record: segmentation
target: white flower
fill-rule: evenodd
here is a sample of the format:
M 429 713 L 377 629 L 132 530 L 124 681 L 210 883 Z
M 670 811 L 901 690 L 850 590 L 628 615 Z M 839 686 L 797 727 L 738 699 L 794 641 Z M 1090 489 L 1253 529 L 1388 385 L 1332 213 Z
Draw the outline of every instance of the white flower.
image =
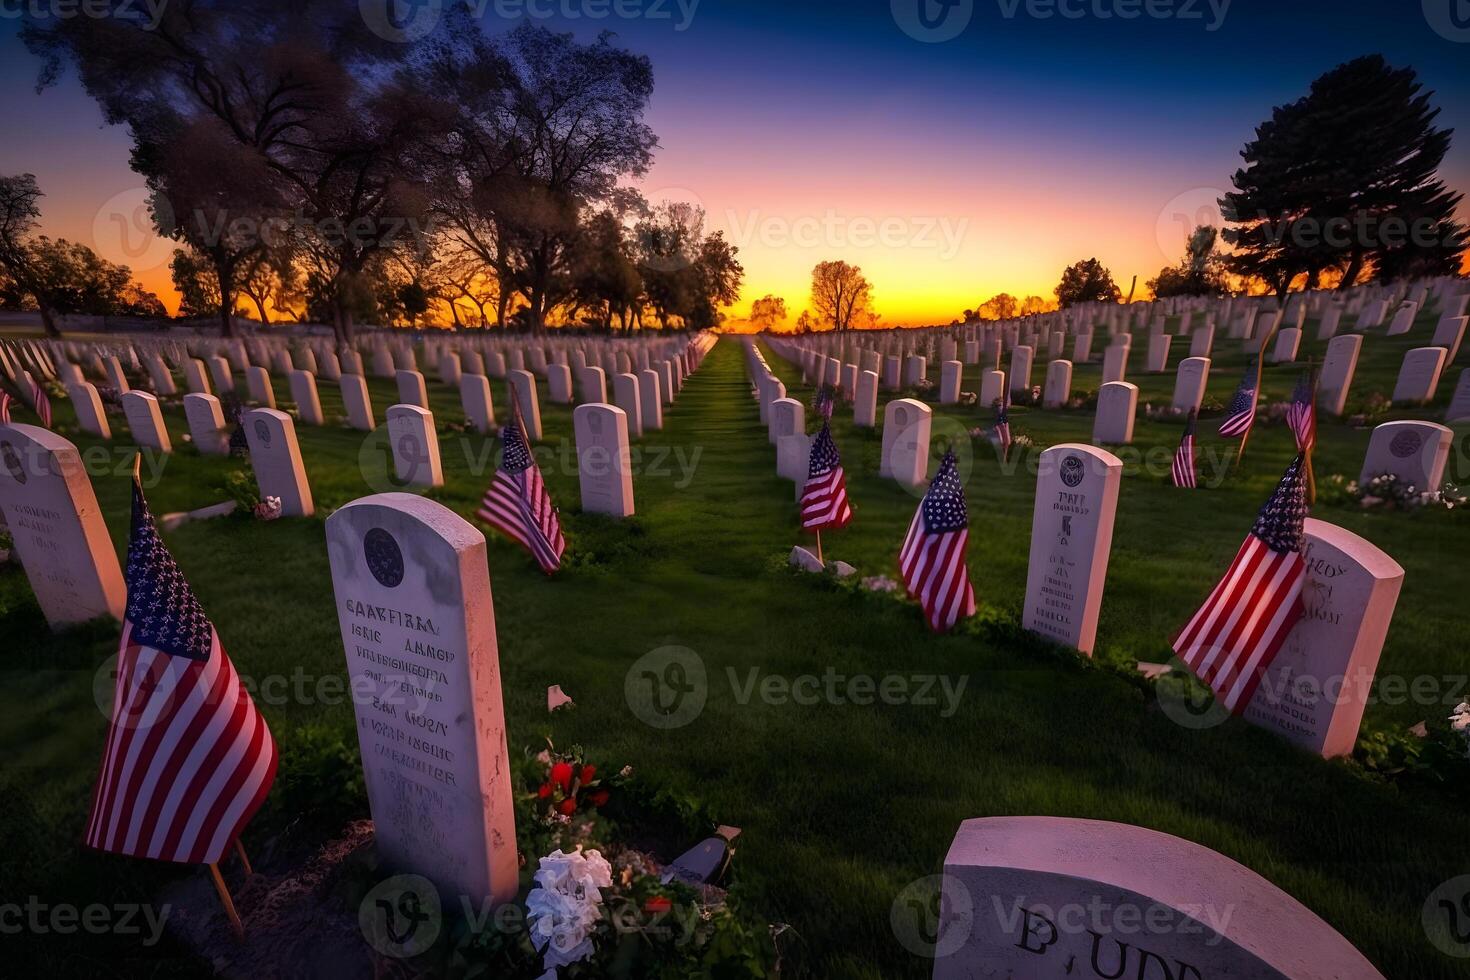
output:
M 1470 724 L 1470 703 L 1461 702 L 1454 709 L 1449 719 L 1452 730 L 1458 733 L 1466 734 L 1466 738 L 1470 738 Z
M 602 889 L 612 887 L 611 867 L 597 850 L 585 851 L 580 847 L 567 854 L 559 849 L 541 859 L 534 877 L 536 885 L 526 900 L 532 940 L 549 970 L 587 959 L 593 952 L 591 936 L 602 916 Z

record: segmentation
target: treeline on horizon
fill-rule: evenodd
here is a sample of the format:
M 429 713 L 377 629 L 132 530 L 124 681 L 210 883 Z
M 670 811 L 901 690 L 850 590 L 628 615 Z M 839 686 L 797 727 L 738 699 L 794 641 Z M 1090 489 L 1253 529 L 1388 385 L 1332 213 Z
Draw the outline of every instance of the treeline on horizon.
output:
M 650 203 L 629 185 L 650 167 L 658 139 L 643 119 L 655 83 L 649 60 L 615 46 L 606 34 L 588 44 L 528 23 L 493 39 L 462 8 L 447 9 L 432 34 L 408 44 L 374 29 L 352 4 L 200 1 L 166 6 L 155 27 L 125 17 L 29 20 L 22 41 L 41 61 L 38 89 L 73 69 L 110 124 L 124 125 L 132 138 L 131 166 L 148 182 L 153 225 L 179 244 L 171 268 L 185 316 L 215 316 L 227 335 L 237 310 L 248 305 L 267 323 L 271 309 L 332 326 L 342 341 L 362 322 L 419 324 L 437 306 L 457 325 L 538 329 L 554 323 L 609 329 L 714 327 L 738 295 L 744 272 L 722 232 L 705 232 L 703 210 L 684 202 Z M 161 303 L 84 246 L 36 236 L 43 190 L 32 175 L 0 177 L 0 306 L 31 305 L 53 334 L 63 313 L 164 313 Z M 85 290 L 86 266 L 126 286 Z

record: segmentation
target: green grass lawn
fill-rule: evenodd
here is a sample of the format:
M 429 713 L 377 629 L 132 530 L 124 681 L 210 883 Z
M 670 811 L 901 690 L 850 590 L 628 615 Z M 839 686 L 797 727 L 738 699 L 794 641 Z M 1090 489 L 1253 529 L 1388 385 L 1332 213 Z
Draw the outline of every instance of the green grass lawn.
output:
M 842 588 L 780 567 L 798 536 L 792 484 L 778 479 L 736 340 L 723 339 L 640 450 L 636 518 L 620 524 L 578 512 L 569 409 L 543 402 L 546 483 L 563 510 L 572 562 L 551 582 L 513 545 L 492 538 L 489 549 L 511 750 L 581 743 L 593 760 L 633 764 L 639 780 L 700 801 L 721 821 L 743 828 L 735 872 L 757 910 L 795 928 L 794 962 L 809 976 L 927 977 L 933 965 L 906 952 L 889 927 L 890 906 L 907 883 L 938 871 L 959 822 L 973 816 L 1049 814 L 1131 822 L 1200 842 L 1258 871 L 1333 924 L 1391 978 L 1464 977 L 1465 966 L 1430 947 L 1419 924 L 1423 901 L 1441 881 L 1470 870 L 1464 813 L 1443 793 L 1369 778 L 1355 763 L 1320 761 L 1239 720 L 1197 731 L 1170 722 L 1143 683 L 1105 666 L 1169 658 L 1167 641 L 1223 570 L 1292 452 L 1288 429 L 1262 426 L 1239 473 L 1217 488 L 1186 494 L 1132 465 L 1123 486 L 1094 664 L 1015 635 L 1026 571 L 1034 476 L 1024 465 L 1003 469 L 983 441 L 972 447 L 970 567 L 985 621 L 940 639 L 929 635 L 915 606 Z M 106 723 L 93 695 L 96 670 L 115 652 L 116 627 L 97 624 L 54 637 L 46 629 L 22 572 L 0 572 L 0 631 L 8 638 L 0 700 L 0 893 L 80 903 L 145 899 L 178 869 L 86 852 L 78 845 Z M 265 523 L 233 518 L 187 525 L 167 538 L 242 675 L 343 679 L 345 672 L 320 518 Z M 1368 727 L 1444 724 L 1462 680 L 1469 527 L 1458 513 L 1365 513 L 1334 507 L 1317 513 L 1374 541 L 1408 572 L 1378 676 L 1440 681 L 1432 698 L 1370 706 Z M 870 574 L 896 575 L 896 553 L 918 497 L 878 475 L 879 433 L 855 430 L 843 410 L 834 426 L 857 516 L 849 530 L 826 536 L 826 552 Z M 966 686 L 952 715 L 935 705 L 769 704 L 743 695 L 752 674 L 790 679 L 831 671 L 846 675 L 939 675 Z M 658 731 L 635 718 L 624 697 L 625 674 L 639 657 L 666 644 L 690 648 L 703 660 L 709 687 L 704 711 L 684 729 Z M 78 973 L 179 974 L 199 970 L 174 946 L 143 950 L 126 937 L 27 937 L 20 960 Z M 297 427 L 318 510 L 326 512 L 368 492 L 363 469 L 382 471 L 381 447 L 358 432 Z M 286 759 L 325 733 L 354 741 L 351 705 L 313 694 L 260 700 Z M 156 514 L 217 503 L 226 474 L 242 465 L 179 448 L 148 495 Z M 431 496 L 468 517 L 493 472 L 486 439 L 440 430 L 446 485 Z M 1429 316 L 1406 338 L 1367 337 L 1352 400 L 1391 388 L 1402 350 L 1428 342 Z M 1042 445 L 1090 439 L 1092 413 L 1015 409 L 1014 428 Z M 127 427 L 118 418 L 115 466 L 92 479 L 118 549 L 126 539 Z M 1317 473 L 1357 475 L 1369 431 L 1323 421 Z M 1180 424 L 1139 419 L 1135 446 L 1173 452 Z M 1207 398 L 1227 401 L 1245 360 L 1217 356 Z M 990 424 L 990 409 L 944 409 L 937 433 Z M 1174 376 L 1133 372 L 1143 402 L 1167 402 Z M 246 835 L 254 848 L 297 816 L 274 807 Z M 462 419 L 455 390 L 429 384 L 440 425 Z M 1267 368 L 1266 399 L 1287 397 L 1297 371 Z M 545 688 L 560 683 L 578 707 L 548 719 Z M 794 398 L 811 399 L 792 366 L 766 352 Z M 1447 374 L 1436 407 L 1389 416 L 1441 418 L 1455 373 Z M 392 382 L 370 381 L 378 418 L 394 399 Z M 1073 389 L 1097 388 L 1100 366 L 1077 366 Z M 346 804 L 312 816 L 341 822 L 367 814 Z M 335 385 L 320 385 L 327 416 L 343 414 Z M 1450 478 L 1468 478 L 1460 428 Z M 57 420 L 81 446 L 106 445 L 77 435 L 67 405 Z M 177 448 L 186 426 L 177 407 L 165 412 Z M 1132 360 L 1141 369 L 1147 337 L 1139 336 Z M 979 390 L 973 366 L 964 387 Z

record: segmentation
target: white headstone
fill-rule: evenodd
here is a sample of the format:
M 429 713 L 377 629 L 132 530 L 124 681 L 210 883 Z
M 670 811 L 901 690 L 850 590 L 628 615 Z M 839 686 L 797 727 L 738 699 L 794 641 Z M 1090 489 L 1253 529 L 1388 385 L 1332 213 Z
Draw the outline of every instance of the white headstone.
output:
M 1394 421 L 1380 424 L 1373 430 L 1358 483 L 1363 487 L 1373 478 L 1385 474 L 1395 475 L 1404 483 L 1416 487 L 1418 492 L 1435 492 L 1440 489 L 1453 433 L 1448 427 L 1425 421 Z
M 1094 444 L 1130 444 L 1132 440 L 1137 407 L 1138 386 L 1127 382 L 1109 382 L 1102 385 L 1099 391 L 1093 434 Z
M 1011 356 L 1010 391 L 1028 392 L 1031 387 L 1031 380 L 1034 349 L 1027 345 L 1019 345 L 1013 348 Z
M 902 484 L 912 487 L 922 484 L 927 476 L 932 415 L 931 409 L 922 402 L 912 399 L 896 399 L 885 406 L 880 467 L 880 475 L 891 478 Z
M 341 633 L 354 699 L 358 733 L 377 852 L 389 870 L 424 874 L 448 901 L 511 902 L 518 891 L 518 862 L 513 808 L 514 778 L 508 755 L 495 622 L 484 534 L 443 505 L 411 494 L 390 493 L 359 499 L 337 510 L 326 522 L 329 557 Z
M 168 453 L 172 452 L 171 440 L 164 424 L 161 411 L 156 397 L 148 393 L 135 390 L 122 394 L 121 400 L 133 442 L 140 446 Z
M 261 406 L 272 409 L 276 407 L 276 402 L 272 383 L 268 372 L 264 367 L 252 366 L 245 370 L 249 400 Z
M 44 427 L 19 424 L 0 425 L 0 510 L 41 611 L 53 629 L 102 617 L 122 619 L 127 593 L 116 554 L 78 450 L 72 443 Z M 10 653 L 19 655 L 24 640 L 13 637 L 7 644 Z
M 1265 672 L 1244 713 L 1246 718 L 1325 758 L 1350 755 L 1355 746 L 1364 709 L 1370 696 L 1379 658 L 1404 577 L 1404 570 L 1376 546 L 1341 527 L 1310 518 L 1305 521 L 1305 556 L 1307 575 L 1302 592 L 1304 613 Z
M 872 371 L 862 371 L 858 376 L 854 399 L 854 425 L 861 428 L 871 428 L 876 425 L 877 399 L 879 384 L 878 375 Z
M 1172 407 L 1186 413 L 1190 411 L 1198 411 L 1202 404 L 1210 372 L 1211 360 L 1207 357 L 1190 357 L 1181 362 L 1178 369 L 1172 402 Z
M 942 366 L 940 400 L 941 404 L 954 404 L 958 402 L 960 393 L 963 368 L 963 364 L 957 360 L 943 362 Z
M 376 427 L 370 394 L 364 377 L 357 373 L 344 373 L 339 380 L 339 385 L 350 427 L 360 431 L 373 431 Z
M 496 426 L 491 391 L 488 379 L 483 375 L 466 373 L 461 375 L 459 382 L 462 408 L 470 425 L 479 433 L 489 435 L 496 431 Z
M 1090 655 L 1095 643 L 1096 629 L 1108 563 L 1123 466 L 1118 458 L 1102 449 L 1078 444 L 1065 444 L 1046 449 L 1040 456 L 1022 627 Z
M 1422 347 L 1407 351 L 1402 362 L 1392 399 L 1393 403 L 1413 405 L 1422 404 L 1434 398 L 1446 359 L 1447 350 L 1440 347 Z
M 1167 370 L 1168 360 L 1173 338 L 1167 334 L 1158 334 L 1150 337 L 1147 356 L 1146 369 L 1152 373 L 1161 373 Z
M 399 404 L 411 405 L 426 409 L 429 407 L 425 380 L 422 374 L 415 370 L 398 370 L 395 375 Z
M 68 397 L 73 404 L 79 425 L 83 431 L 103 439 L 111 439 L 111 428 L 95 385 L 84 381 L 67 386 Z
M 549 400 L 555 404 L 571 404 L 573 400 L 573 389 L 571 369 L 568 365 L 557 363 L 548 365 L 546 372 Z
M 1446 315 L 1438 323 L 1430 346 L 1443 347 L 1448 351 L 1446 365 L 1452 364 L 1457 356 L 1465 334 L 1468 317 L 1464 316 L 1452 316 Z
M 580 400 L 584 403 L 607 403 L 606 375 L 602 367 L 585 367 L 578 372 L 578 390 Z
M 1470 368 L 1461 370 L 1456 387 L 1446 414 L 1446 421 L 1452 423 L 1459 421 L 1470 421 Z
M 573 412 L 582 506 L 583 511 L 621 517 L 631 516 L 635 513 L 632 481 L 627 416 L 619 407 L 601 403 L 579 405 Z
M 613 394 L 614 404 L 623 410 L 626 416 L 630 438 L 640 438 L 644 435 L 641 419 L 641 396 L 638 378 L 630 373 L 623 373 L 613 376 Z
M 1294 362 L 1297 358 L 1301 340 L 1301 330 L 1294 327 L 1287 327 L 1278 331 L 1271 355 L 1271 362 L 1275 364 L 1290 363 Z
M 931 937 L 935 980 L 1103 980 L 1384 980 L 1365 957 L 1309 909 L 1256 873 L 1218 853 L 1191 842 L 1142 827 L 1079 818 L 1008 816 L 968 820 L 961 825 L 944 861 L 937 932 Z
M 979 402 L 985 406 L 989 406 L 1005 398 L 1005 375 L 1003 371 L 987 369 L 981 372 L 981 387 L 979 395 Z
M 299 417 L 303 424 L 314 426 L 322 426 L 325 421 L 321 407 L 315 378 L 310 372 L 303 369 L 292 369 L 288 375 L 288 381 L 293 401 L 296 405 Z
M 442 486 L 444 481 L 438 440 L 432 413 L 416 405 L 398 404 L 389 407 L 386 414 L 386 424 L 398 482 L 406 486 L 427 487 Z
M 518 407 L 527 436 L 533 443 L 542 439 L 542 425 L 535 379 L 533 374 L 522 369 L 508 370 L 506 374 L 509 392 L 509 400 L 514 402 Z
M 643 369 L 638 373 L 641 404 L 640 418 L 645 432 L 659 430 L 663 427 L 662 411 L 663 405 L 660 392 L 661 384 L 659 373 L 651 369 Z
M 1073 370 L 1072 362 L 1062 359 L 1051 361 L 1048 366 L 1043 397 L 1043 408 L 1065 407 L 1069 400 Z
M 252 464 L 261 498 L 273 496 L 281 500 L 283 516 L 311 516 L 314 512 L 311 490 L 306 477 L 292 418 L 284 412 L 267 408 L 258 408 L 247 412 L 243 420 Z
M 1352 383 L 1363 338 L 1360 334 L 1345 334 L 1334 337 L 1329 343 L 1318 382 L 1318 407 L 1324 414 L 1336 417 L 1343 414 Z
M 227 456 L 230 450 L 230 431 L 226 426 L 219 400 L 213 395 L 198 393 L 189 393 L 184 396 L 183 405 L 193 443 L 202 455 Z

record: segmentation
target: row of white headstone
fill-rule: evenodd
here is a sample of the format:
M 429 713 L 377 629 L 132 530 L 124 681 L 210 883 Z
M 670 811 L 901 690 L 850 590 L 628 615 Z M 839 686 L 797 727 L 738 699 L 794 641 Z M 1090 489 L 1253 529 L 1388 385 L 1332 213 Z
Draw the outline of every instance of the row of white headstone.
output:
M 1246 711 L 1245 716 L 1326 757 L 1349 754 L 1353 747 L 1404 574 L 1401 567 L 1369 541 L 1324 521 L 1308 520 L 1306 533 L 1309 580 L 1304 590 L 1308 609 Z M 1124 463 L 1105 449 L 1085 444 L 1065 444 L 1049 448 L 1039 456 L 1023 627 L 1090 656 L 1094 649 Z M 1374 430 L 1364 473 L 1401 470 L 1418 486 L 1438 486 L 1449 447 L 1450 430 L 1429 422 L 1390 422 Z M 887 404 L 884 417 L 881 475 L 915 488 L 923 485 L 928 476 L 931 410 L 920 401 L 899 398 Z M 746 363 L 771 436 L 778 447 L 778 466 L 791 463 L 780 449 L 783 439 L 805 445 L 802 403 L 784 396 L 784 387 L 754 343 L 746 343 Z M 806 471 L 791 469 L 790 478 L 803 480 Z

